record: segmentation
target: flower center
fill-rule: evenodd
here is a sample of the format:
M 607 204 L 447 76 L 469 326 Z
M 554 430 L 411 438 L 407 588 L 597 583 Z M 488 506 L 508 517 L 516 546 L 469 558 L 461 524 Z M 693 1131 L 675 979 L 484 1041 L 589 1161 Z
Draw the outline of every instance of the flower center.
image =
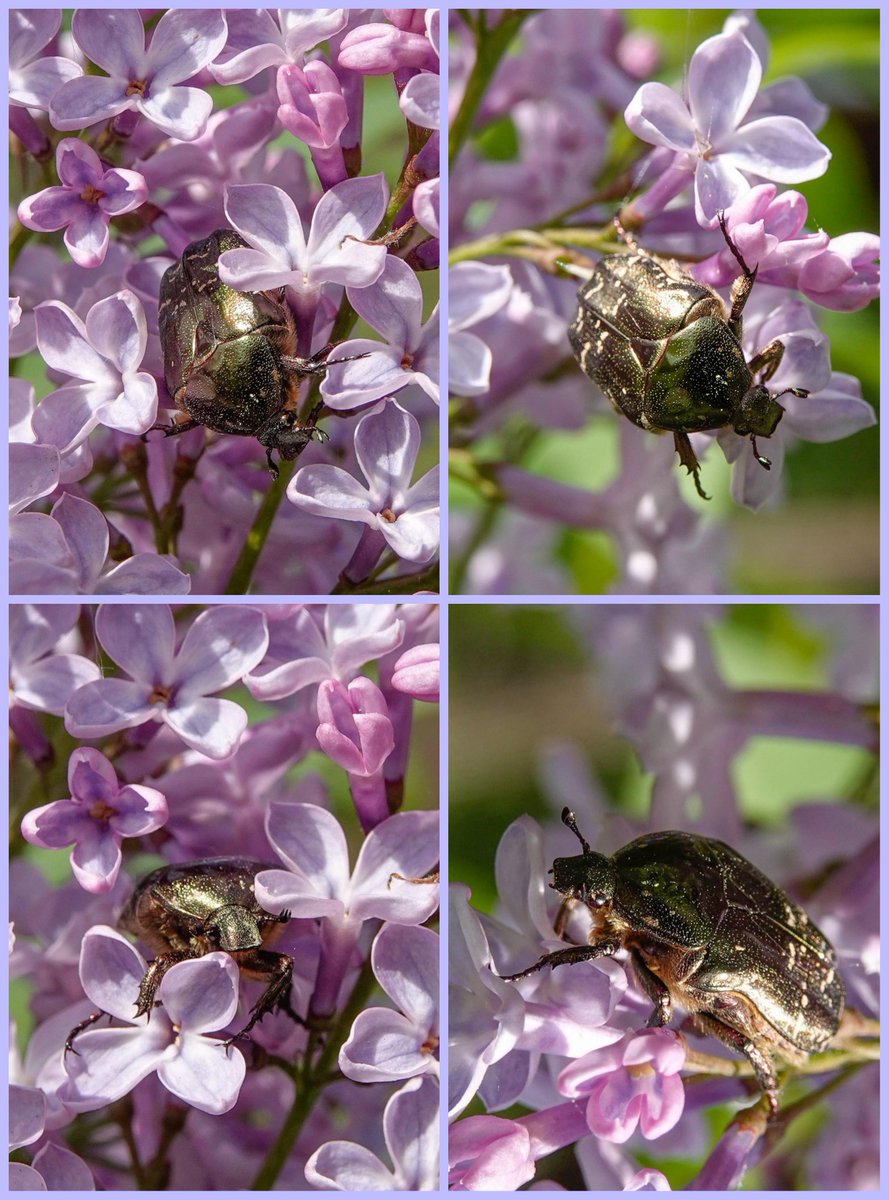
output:
M 627 1073 L 633 1078 L 643 1078 L 652 1077 L 657 1073 L 650 1063 L 633 1064 L 626 1067 Z
M 117 815 L 117 810 L 111 806 L 107 805 L 104 801 L 98 800 L 90 807 L 89 814 L 92 819 L 98 821 L 108 821 L 112 818 Z
M 147 80 L 132 80 L 128 85 L 125 94 L 129 96 L 135 95 L 144 96 L 147 86 Z
M 387 509 L 382 510 L 379 515 L 388 523 L 393 524 L 397 521 L 398 517 L 391 509 L 385 508 Z
M 96 204 L 103 198 L 104 193 L 89 183 L 83 190 L 80 195 L 81 199 L 90 204 Z
M 153 689 L 149 697 L 149 703 L 154 704 L 168 704 L 172 696 L 172 689 L 168 686 L 157 684 Z
M 441 1041 L 438 1036 L 433 1034 L 430 1034 L 420 1048 L 422 1053 L 427 1054 L 434 1054 L 437 1050 Z

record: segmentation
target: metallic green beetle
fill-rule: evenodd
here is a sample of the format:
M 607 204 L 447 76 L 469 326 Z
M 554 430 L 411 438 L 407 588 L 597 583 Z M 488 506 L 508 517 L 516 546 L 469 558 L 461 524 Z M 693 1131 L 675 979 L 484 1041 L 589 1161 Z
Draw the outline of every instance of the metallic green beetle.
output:
M 318 432 L 313 425 L 300 424 L 297 413 L 300 380 L 325 371 L 331 344 L 309 359 L 296 356 L 297 328 L 284 288 L 261 292 L 238 292 L 221 281 L 217 264 L 221 253 L 247 245 L 236 232 L 224 228 L 186 247 L 179 261 L 166 270 L 161 282 L 158 321 L 167 391 L 188 419 L 161 428 L 169 437 L 202 425 L 221 433 L 255 436 L 265 448 L 270 473 L 277 475 L 271 452 L 276 449 L 283 460 L 294 460 Z
M 564 896 L 555 931 L 561 935 L 569 908 L 578 902 L 587 906 L 595 921 L 587 945 L 572 945 L 545 955 L 527 969 L 503 978 L 518 979 L 540 969 L 612 955 L 621 948 L 628 950 L 639 985 L 655 1005 L 648 1026 L 664 1026 L 671 1018 L 674 1001 L 692 1015 L 697 1028 L 747 1056 L 773 1114 L 777 1111 L 778 1088 L 773 1055 L 797 1065 L 828 1045 L 837 1032 L 844 1008 L 845 993 L 833 947 L 801 908 L 745 858 L 721 841 L 683 832 L 665 831 L 639 837 L 609 857 L 593 851 L 578 830 L 574 816 L 566 807 L 561 818 L 581 842 L 583 854 L 554 860 L 552 888 Z
M 567 335 L 579 364 L 621 414 L 645 430 L 672 433 L 680 461 L 693 476 L 698 493 L 706 499 L 700 483 L 700 465 L 687 435 L 728 426 L 744 437 L 749 434 L 756 459 L 767 470 L 771 464 L 757 449 L 756 437 L 771 437 L 784 413 L 776 397 L 788 393 L 805 398 L 807 391 L 790 387 L 772 396 L 764 385 L 777 370 L 785 350 L 782 341 L 775 340 L 748 362 L 741 345 L 742 313 L 756 279 L 756 270 L 750 271 L 730 237 L 720 213 L 722 234 L 742 270 L 733 287 L 730 313 L 715 290 L 694 280 L 677 264 L 643 254 L 618 224 L 619 231 L 634 252 L 609 256 L 598 263 L 578 291 L 579 309 Z
M 287 911 L 274 916 L 260 906 L 254 895 L 255 875 L 262 870 L 275 869 L 274 865 L 251 859 L 221 858 L 163 866 L 141 879 L 118 919 L 118 928 L 139 938 L 155 955 L 141 982 L 136 1003 L 136 1017 L 151 1013 L 162 978 L 174 964 L 219 950 L 229 954 L 246 977 L 267 981 L 268 985 L 253 1007 L 248 1022 L 235 1037 L 241 1038 L 267 1013 L 277 1008 L 287 1012 L 297 1023 L 304 1023 L 290 1006 L 293 958 L 264 948 L 281 926 L 291 919 Z M 105 1014 L 99 1010 L 78 1025 L 68 1036 L 65 1050 L 72 1050 L 74 1037 Z

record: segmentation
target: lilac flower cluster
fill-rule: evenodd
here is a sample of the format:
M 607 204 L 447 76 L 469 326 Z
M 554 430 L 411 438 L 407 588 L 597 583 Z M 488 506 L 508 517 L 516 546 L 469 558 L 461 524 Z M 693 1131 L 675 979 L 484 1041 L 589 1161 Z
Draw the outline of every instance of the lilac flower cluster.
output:
M 78 605 L 13 605 L 10 609 L 12 769 L 12 814 L 21 827 L 11 866 L 12 976 L 27 981 L 26 1022 L 14 1037 L 12 1128 L 14 1190 L 332 1188 L 432 1189 L 438 1178 L 438 934 L 429 926 L 438 908 L 439 821 L 429 806 L 437 765 L 412 759 L 414 711 L 438 700 L 438 610 L 427 604 L 217 605 L 199 611 L 136 603 L 83 609 Z M 115 926 L 136 879 L 157 866 L 221 859 L 255 859 L 266 865 L 255 877 L 255 897 L 264 910 L 281 916 L 274 948 L 294 960 L 292 990 L 278 1008 L 233 1042 L 266 983 L 239 978 L 237 958 L 217 948 L 163 970 L 153 1012 L 133 1016 L 149 961 Z M 64 1042 L 94 1009 L 109 1017 L 79 1032 L 69 1053 Z M 71 846 L 71 878 L 56 851 Z
M 540 775 L 551 816 L 542 825 L 525 814 L 504 830 L 493 865 L 498 905 L 493 915 L 476 911 L 464 883 L 450 884 L 450 1179 L 457 1190 L 514 1190 L 532 1180 L 544 1189 L 548 1169 L 563 1170 L 564 1154 L 550 1166 L 546 1157 L 572 1146 L 585 1189 L 670 1190 L 670 1159 L 694 1170 L 690 1190 L 734 1189 L 755 1165 L 763 1188 L 825 1187 L 838 1190 L 876 1186 L 877 1126 L 861 1113 L 873 1111 L 878 1069 L 873 1040 L 879 1006 L 879 843 L 877 810 L 840 801 L 811 804 L 797 792 L 782 827 L 745 824 L 735 782 L 739 755 L 753 738 L 793 738 L 875 751 L 879 608 L 814 607 L 801 614 L 805 625 L 828 637 L 830 678 L 820 689 L 776 690 L 731 686 L 716 663 L 710 633 L 722 614 L 715 607 L 668 606 L 574 608 L 569 616 L 596 668 L 596 685 L 655 784 L 645 825 L 616 813 L 588 772 L 580 747 L 565 742 L 553 749 Z M 577 854 L 577 843 L 555 816 L 568 803 L 595 849 L 608 854 L 646 831 L 681 828 L 725 839 L 802 902 L 836 949 L 846 990 L 846 1016 L 832 1047 L 802 1068 L 787 1070 L 778 1126 L 768 1132 L 755 1087 L 728 1076 L 718 1043 L 695 1036 L 688 1022 L 676 1028 L 645 1028 L 652 1009 L 624 955 L 544 969 L 516 981 L 503 980 L 568 942 L 584 944 L 594 927 L 593 907 L 573 906 L 562 940 L 555 930 L 560 898 L 549 888 L 553 858 Z M 766 1154 L 785 1128 L 794 1138 L 794 1155 Z M 791 1122 L 817 1104 L 823 1119 L 805 1129 Z M 455 821 L 451 856 L 469 831 Z M 839 1130 L 849 1130 L 847 1153 L 836 1154 Z M 715 1118 L 728 1127 L 714 1146 L 711 1132 Z
M 10 12 L 10 124 L 21 186 L 10 279 L 11 593 L 16 594 L 328 594 L 333 590 L 434 591 L 438 538 L 438 317 L 430 302 L 438 264 L 439 74 L 437 10 L 169 10 L 160 14 L 85 8 L 64 19 L 58 9 Z M 219 256 L 219 278 L 237 291 L 273 293 L 293 313 L 296 345 L 286 352 L 302 361 L 330 357 L 330 368 L 280 397 L 309 442 L 299 461 L 282 463 L 274 483 L 252 422 L 232 422 L 229 407 L 257 389 L 238 356 L 238 378 L 219 375 L 212 396 L 224 434 L 188 425 L 173 396 L 157 327 L 160 278 L 191 244 L 224 227 L 236 230 L 245 245 Z M 195 356 L 218 367 L 226 346 L 216 324 L 195 334 Z M 388 131 L 374 160 L 365 145 L 365 106 Z M 371 336 L 351 335 L 360 317 Z
M 577 309 L 576 284 L 564 270 L 588 278 L 592 251 L 626 252 L 613 233 L 615 210 L 645 252 L 679 260 L 696 280 L 727 292 L 740 269 L 719 228 L 718 215 L 757 281 L 744 312 L 743 351 L 748 361 L 777 339 L 786 351 L 768 387 L 774 394 L 793 387 L 809 394 L 782 396 L 783 419 L 761 451 L 772 463 L 765 471 L 733 427 L 691 435 L 699 456 L 716 440 L 732 467 L 732 497 L 750 509 L 773 508 L 786 498 L 785 453 L 799 441 L 832 442 L 875 424 L 858 379 L 832 367 L 830 342 L 812 306 L 848 313 L 865 308 L 879 292 L 879 238 L 865 231 L 834 236 L 823 230 L 794 186 L 827 173 L 832 153 L 818 137 L 828 112 L 799 78 L 762 85 L 770 51 L 765 31 L 751 14 L 731 16 L 722 31 L 690 51 L 682 90 L 644 79 L 661 66 L 656 38 L 628 29 L 622 13 L 575 10 L 504 14 L 475 10 L 452 15 L 451 238 L 449 376 L 453 394 L 454 590 L 493 593 L 548 591 L 554 574 L 562 593 L 593 590 L 690 594 L 728 590 L 722 563 L 727 534 L 718 524 L 702 524 L 702 507 L 677 476 L 672 438 L 656 438 L 615 416 L 607 400 L 570 359 L 566 330 Z M 614 564 L 599 586 L 583 581 L 565 549 L 566 529 L 607 534 Z M 536 553 L 516 563 L 513 547 L 530 536 Z M 614 148 L 626 142 L 628 128 L 636 137 L 632 163 Z M 601 461 L 617 463 L 617 476 L 602 470 Z M 610 416 L 589 426 L 596 412 Z

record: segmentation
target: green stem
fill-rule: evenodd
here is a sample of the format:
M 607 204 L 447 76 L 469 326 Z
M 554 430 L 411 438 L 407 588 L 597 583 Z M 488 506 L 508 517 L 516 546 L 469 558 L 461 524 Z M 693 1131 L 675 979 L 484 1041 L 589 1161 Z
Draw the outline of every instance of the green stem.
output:
M 341 1045 L 345 1042 L 356 1016 L 362 1011 L 375 986 L 375 980 L 369 960 L 364 965 L 348 1002 L 330 1033 L 325 1046 L 317 1060 L 311 1064 L 308 1050 L 304 1070 L 297 1082 L 293 1104 L 271 1149 L 252 1185 L 252 1190 L 271 1190 L 293 1149 L 304 1125 L 326 1085 L 337 1059 Z
M 451 168 L 469 134 L 473 121 L 497 66 L 522 24 L 536 9 L 506 11 L 498 22 L 489 28 L 484 23 L 484 17 L 475 25 L 476 55 L 457 114 L 452 124 L 449 137 L 449 161 Z
M 379 580 L 370 580 L 355 584 L 338 583 L 332 590 L 332 594 L 375 595 L 398 594 L 402 595 L 421 590 L 438 591 L 439 585 L 439 564 L 436 562 L 413 573 Z
M 288 484 L 296 466 L 296 462 L 285 463 L 280 464 L 278 478 L 272 482 L 264 496 L 226 586 L 223 594 L 232 595 L 244 595 L 248 594 L 255 569 Z

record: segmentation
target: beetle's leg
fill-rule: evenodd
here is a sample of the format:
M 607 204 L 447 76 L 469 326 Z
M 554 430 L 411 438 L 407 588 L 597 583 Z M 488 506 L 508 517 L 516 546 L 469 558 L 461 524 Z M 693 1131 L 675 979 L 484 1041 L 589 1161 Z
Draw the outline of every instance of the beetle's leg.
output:
M 674 444 L 681 463 L 693 477 L 698 494 L 705 500 L 711 499 L 703 490 L 700 480 L 700 464 L 696 456 L 687 433 L 680 431 L 674 431 Z
M 750 439 L 754 456 L 756 460 L 764 469 L 769 470 L 771 469 L 771 460 L 759 453 L 756 442 L 756 436 L 751 433 Z
M 155 995 L 167 970 L 176 963 L 190 959 L 201 957 L 202 952 L 194 949 L 175 951 L 159 956 L 150 964 L 140 984 L 138 996 L 136 1003 L 136 1018 L 148 1014 L 150 1020 L 150 1013 L 155 1003 Z
M 619 238 L 628 248 L 632 253 L 637 254 L 641 251 L 635 239 L 624 227 L 620 218 L 620 213 L 616 213 L 613 218 L 613 223 Z
M 332 360 L 327 360 L 327 355 L 335 348 L 338 343 L 329 343 L 309 358 L 304 358 L 296 356 L 281 356 L 281 361 L 284 366 L 297 373 L 306 376 L 323 374 L 329 366 L 369 357 L 369 352 Z
M 174 420 L 168 424 L 159 423 L 154 425 L 145 433 L 141 435 L 141 440 L 146 442 L 147 438 L 147 432 L 160 431 L 164 433 L 165 437 L 173 437 L 193 430 L 203 424 L 196 420 L 190 418 L 180 422 L 176 421 L 174 417 Z
M 747 265 L 727 230 L 724 213 L 720 212 L 718 216 L 718 221 L 725 240 L 729 249 L 741 268 L 743 274 L 733 283 L 731 294 L 732 304 L 728 322 L 729 327 L 740 342 L 742 326 L 742 313 L 753 287 L 757 274 L 758 268 L 751 270 Z
M 604 956 L 612 956 L 619 948 L 619 942 L 607 942 L 594 945 L 572 946 L 544 955 L 536 963 L 522 971 L 504 976 L 498 976 L 505 980 L 514 980 L 522 978 L 539 970 L 546 966 L 554 968 L 561 965 L 577 963 Z
M 305 1021 L 292 1009 L 290 994 L 293 972 L 293 960 L 290 956 L 260 949 L 252 949 L 248 951 L 240 951 L 232 954 L 242 972 L 250 977 L 269 980 L 269 984 L 252 1009 L 249 1020 L 242 1030 L 225 1044 L 230 1045 L 235 1039 L 244 1037 L 265 1014 L 275 1009 L 283 1009 L 297 1024 L 305 1025 Z
M 749 361 L 748 366 L 752 376 L 758 376 L 762 372 L 759 382 L 764 384 L 774 375 L 783 358 L 785 347 L 781 340 L 775 339 Z
M 659 1027 L 667 1025 L 672 1017 L 672 1004 L 669 990 L 662 980 L 650 970 L 638 949 L 630 948 L 630 956 L 639 985 L 655 1006 L 646 1024 L 647 1027 Z
M 272 478 L 273 482 L 277 481 L 280 472 L 272 457 L 272 448 L 267 446 L 266 451 L 268 470 Z
M 699 1012 L 694 1015 L 694 1022 L 702 1032 L 712 1035 L 725 1044 L 743 1054 L 751 1064 L 760 1087 L 770 1106 L 770 1121 L 774 1118 L 778 1110 L 778 1084 L 776 1072 L 771 1057 L 743 1033 L 725 1024 L 712 1014 Z
M 90 1014 L 87 1018 L 77 1024 L 68 1034 L 64 1046 L 65 1054 L 72 1051 L 75 1055 L 80 1053 L 73 1046 L 74 1039 L 81 1033 L 94 1024 L 104 1016 L 109 1015 L 103 1010 L 96 1010 Z

